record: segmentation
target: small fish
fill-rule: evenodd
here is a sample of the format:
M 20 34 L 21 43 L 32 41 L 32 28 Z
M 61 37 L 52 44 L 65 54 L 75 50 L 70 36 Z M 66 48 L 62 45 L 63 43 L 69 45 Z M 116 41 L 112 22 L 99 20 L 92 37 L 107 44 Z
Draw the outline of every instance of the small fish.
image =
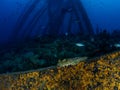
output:
M 81 47 L 86 46 L 82 43 L 76 43 L 75 45 L 79 47 Z
M 113 45 L 117 48 L 120 48 L 120 44 L 118 43 L 119 44 L 115 44 Z
M 68 36 L 68 32 L 67 33 L 66 31 L 65 36 Z

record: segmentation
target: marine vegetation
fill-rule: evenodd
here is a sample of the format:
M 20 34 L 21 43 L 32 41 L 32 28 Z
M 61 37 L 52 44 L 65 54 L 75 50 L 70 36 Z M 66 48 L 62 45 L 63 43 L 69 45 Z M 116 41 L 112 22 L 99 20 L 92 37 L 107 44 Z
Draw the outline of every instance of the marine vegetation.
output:
M 79 57 L 80 58 L 84 57 L 91 58 L 97 57 L 108 53 L 113 52 L 117 50 L 120 50 L 119 44 L 120 44 L 119 35 L 117 38 L 113 38 L 115 34 L 115 30 L 113 33 L 109 33 L 105 30 L 100 30 L 102 31 L 94 35 L 88 39 L 88 36 L 71 35 L 63 36 L 65 35 L 56 38 L 47 36 L 43 37 L 35 37 L 35 38 L 31 40 L 31 39 L 24 42 L 23 42 L 15 47 L 11 47 L 11 49 L 7 49 L 0 53 L 0 73 L 6 73 L 22 71 L 37 69 L 45 67 L 53 66 L 57 66 L 60 60 L 66 59 Z M 70 63 L 68 61 L 68 60 L 66 62 Z
M 113 53 L 104 55 L 100 57 L 89 60 L 92 62 L 86 62 L 82 61 L 75 65 L 72 65 L 60 67 L 59 66 L 55 67 L 50 67 L 45 69 L 41 69 L 24 72 L 13 73 L 9 74 L 4 74 L 0 75 L 0 90 L 120 90 L 120 64 L 119 66 L 120 60 L 120 51 L 118 51 Z

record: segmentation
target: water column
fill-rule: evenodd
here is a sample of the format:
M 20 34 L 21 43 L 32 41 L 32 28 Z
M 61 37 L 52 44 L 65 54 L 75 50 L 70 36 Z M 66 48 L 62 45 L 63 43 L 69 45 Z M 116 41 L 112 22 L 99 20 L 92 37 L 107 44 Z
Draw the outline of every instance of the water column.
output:
M 93 33 L 93 28 L 87 14 L 80 0 L 72 0 L 72 3 L 73 7 L 72 7 L 75 15 L 78 21 L 79 27 L 79 28 L 78 32 L 83 35 L 92 35 Z
M 41 16 L 45 15 L 44 14 L 46 10 L 47 12 L 47 2 L 46 4 L 47 0 L 34 0 L 30 3 L 28 3 L 28 4 L 25 8 L 23 12 L 23 14 L 22 12 L 18 19 L 14 29 L 13 36 L 12 38 L 17 39 L 15 40 L 21 39 L 25 39 L 30 37 L 31 36 L 31 32 L 33 32 L 35 27 L 36 27 L 37 22 L 38 24 L 40 20 L 40 18 L 42 22 L 43 20 L 42 21 Z
M 78 24 L 79 28 L 78 27 L 76 31 L 79 32 L 77 33 L 82 32 L 82 34 L 92 34 L 93 32 L 92 26 L 84 8 L 82 4 L 79 0 L 34 0 L 28 4 L 23 12 L 20 16 L 17 22 L 13 34 L 14 32 L 13 38 L 17 40 L 20 39 L 24 39 L 30 38 L 36 36 L 43 35 L 47 35 L 58 36 L 59 32 L 60 32 L 60 28 L 61 28 L 65 20 L 65 16 L 68 12 L 70 16 L 71 17 L 66 20 L 68 20 L 67 23 L 63 28 L 68 27 L 66 31 L 64 32 L 71 32 L 72 30 L 72 26 L 76 27 L 72 24 Z M 73 17 L 75 17 L 78 21 L 77 23 L 73 22 Z
M 60 28 L 61 25 L 64 17 L 64 14 L 62 12 L 63 4 L 64 0 L 48 0 L 48 9 L 49 23 L 47 34 L 50 35 L 54 36 L 58 35 Z

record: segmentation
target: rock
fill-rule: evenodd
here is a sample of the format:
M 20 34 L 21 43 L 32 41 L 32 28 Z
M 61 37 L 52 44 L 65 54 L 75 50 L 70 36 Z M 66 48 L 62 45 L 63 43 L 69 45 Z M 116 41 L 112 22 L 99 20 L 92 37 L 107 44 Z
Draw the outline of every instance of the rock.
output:
M 24 58 L 28 58 L 34 56 L 34 53 L 32 52 L 28 52 L 23 55 Z

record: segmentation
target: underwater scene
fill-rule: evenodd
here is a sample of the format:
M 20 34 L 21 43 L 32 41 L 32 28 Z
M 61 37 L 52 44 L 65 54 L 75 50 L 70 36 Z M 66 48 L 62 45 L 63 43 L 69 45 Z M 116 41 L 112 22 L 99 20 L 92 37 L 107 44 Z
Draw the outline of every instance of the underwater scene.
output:
M 0 90 L 120 90 L 120 4 L 120 0 L 0 0 Z

